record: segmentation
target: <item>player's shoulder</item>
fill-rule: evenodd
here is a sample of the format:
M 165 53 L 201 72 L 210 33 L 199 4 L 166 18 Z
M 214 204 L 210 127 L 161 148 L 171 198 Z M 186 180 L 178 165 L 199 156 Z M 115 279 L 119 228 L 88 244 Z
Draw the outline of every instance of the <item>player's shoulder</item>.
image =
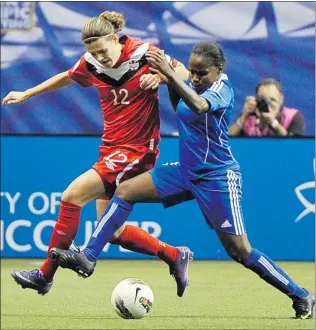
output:
M 80 56 L 80 57 L 76 63 L 78 63 L 86 61 L 86 54 L 88 54 L 86 51 L 84 54 L 83 52 Z
M 70 70 L 71 72 L 75 72 L 73 71 L 84 69 L 86 66 L 86 60 L 87 62 L 86 55 L 88 53 L 83 53 L 77 61 Z
M 124 47 L 123 52 L 121 56 L 121 61 L 125 61 L 129 59 L 136 59 L 140 58 L 145 55 L 145 54 L 149 49 L 151 44 L 149 42 L 141 40 L 141 39 L 128 36 L 124 36 L 119 38 L 121 43 L 123 42 L 125 46 Z
M 149 49 L 147 50 L 155 50 L 159 49 L 153 42 L 149 41 L 144 41 L 140 39 L 135 37 L 125 36 L 126 40 L 126 47 L 135 49 L 141 47 L 145 47 Z
M 141 47 L 145 47 L 148 48 L 152 46 L 153 44 L 150 42 L 144 41 L 138 38 L 125 35 L 119 38 L 122 43 L 123 41 L 125 45 L 124 50 L 127 51 L 131 51 Z
M 120 42 L 125 44 L 126 47 L 131 46 L 136 47 L 141 45 L 145 42 L 144 41 L 138 38 L 129 36 L 128 35 L 124 35 L 120 37 Z
M 219 77 L 219 79 L 215 81 L 208 87 L 206 91 L 211 91 L 219 93 L 222 92 L 232 91 L 233 89 L 232 84 L 227 75 L 227 74 L 222 73 Z

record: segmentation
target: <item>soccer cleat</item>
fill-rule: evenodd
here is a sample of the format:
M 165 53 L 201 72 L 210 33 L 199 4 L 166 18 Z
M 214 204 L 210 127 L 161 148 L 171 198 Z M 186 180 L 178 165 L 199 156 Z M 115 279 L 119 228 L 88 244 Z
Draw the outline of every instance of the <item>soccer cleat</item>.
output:
M 302 298 L 293 298 L 293 304 L 292 306 L 296 313 L 296 319 L 309 319 L 313 317 L 313 310 L 315 306 L 315 294 L 304 289 L 308 294 L 306 297 Z
M 180 298 L 181 297 L 183 296 L 189 284 L 189 277 L 188 275 L 189 263 L 192 259 L 193 261 L 193 252 L 187 247 L 178 247 L 179 251 L 179 255 L 175 262 L 171 265 L 169 266 L 170 270 L 170 275 L 172 275 L 175 280 L 177 284 L 177 294 Z
M 43 275 L 42 271 L 39 269 L 33 269 L 35 270 L 27 271 L 19 271 L 15 270 L 11 271 L 11 275 L 17 284 L 21 285 L 23 289 L 27 288 L 32 289 L 38 292 L 38 294 L 44 295 L 49 292 L 53 283 L 53 282 L 48 283 L 44 278 Z
M 87 257 L 81 252 L 76 252 L 68 251 L 56 248 L 52 248 L 49 253 L 49 255 L 57 264 L 63 268 L 67 268 L 72 270 L 76 272 L 80 277 L 87 278 L 93 274 L 96 263 L 89 261 Z

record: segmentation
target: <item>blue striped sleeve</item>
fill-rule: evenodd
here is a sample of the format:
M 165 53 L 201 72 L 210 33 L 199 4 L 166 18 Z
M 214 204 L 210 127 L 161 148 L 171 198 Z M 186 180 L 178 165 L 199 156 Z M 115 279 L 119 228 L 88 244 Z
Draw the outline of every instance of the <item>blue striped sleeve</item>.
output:
M 205 98 L 208 102 L 210 105 L 210 111 L 215 111 L 224 109 L 228 107 L 232 101 L 233 95 L 232 89 L 223 81 L 219 81 L 218 83 L 214 83 L 211 87 L 201 94 L 201 97 Z

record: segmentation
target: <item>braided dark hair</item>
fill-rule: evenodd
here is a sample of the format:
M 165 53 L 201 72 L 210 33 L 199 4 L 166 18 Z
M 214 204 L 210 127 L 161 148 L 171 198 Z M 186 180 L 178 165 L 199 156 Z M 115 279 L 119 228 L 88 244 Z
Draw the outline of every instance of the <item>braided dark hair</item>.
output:
M 208 61 L 208 65 L 210 66 L 214 66 L 220 71 L 222 71 L 225 63 L 226 61 L 223 51 L 221 47 L 218 43 L 211 41 L 204 41 L 195 45 L 191 53 L 195 55 L 202 56 Z

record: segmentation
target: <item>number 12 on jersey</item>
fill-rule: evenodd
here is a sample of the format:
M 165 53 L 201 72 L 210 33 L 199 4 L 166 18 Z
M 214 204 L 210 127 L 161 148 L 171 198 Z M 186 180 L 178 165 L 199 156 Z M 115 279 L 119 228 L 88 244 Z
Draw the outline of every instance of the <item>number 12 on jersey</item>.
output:
M 113 93 L 114 97 L 114 105 L 121 105 L 119 104 L 128 105 L 129 103 L 129 101 L 127 101 L 128 95 L 128 91 L 125 89 L 121 89 L 117 92 L 115 89 L 112 89 L 111 92 Z

